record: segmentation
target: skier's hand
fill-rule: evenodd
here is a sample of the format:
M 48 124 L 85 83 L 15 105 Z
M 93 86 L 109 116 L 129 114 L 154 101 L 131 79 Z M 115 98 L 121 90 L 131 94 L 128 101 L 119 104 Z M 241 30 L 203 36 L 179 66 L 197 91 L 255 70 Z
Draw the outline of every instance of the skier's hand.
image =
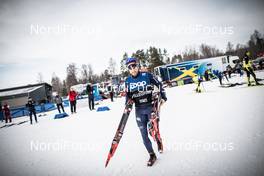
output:
M 166 101 L 163 99 L 161 99 L 160 104 L 161 107 Z
M 160 112 L 161 107 L 166 101 L 163 99 L 161 99 L 158 109 L 158 112 Z

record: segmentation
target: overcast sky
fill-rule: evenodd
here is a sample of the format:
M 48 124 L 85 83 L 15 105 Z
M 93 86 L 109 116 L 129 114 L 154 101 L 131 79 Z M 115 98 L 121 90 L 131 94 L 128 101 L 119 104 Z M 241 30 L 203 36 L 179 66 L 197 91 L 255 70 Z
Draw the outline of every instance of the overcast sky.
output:
M 98 0 L 91 0 L 83 1 L 79 0 L 53 1 L 46 0 L 40 1 L 32 0 L 26 1 L 0 0 L 0 88 L 36 83 L 38 71 L 42 73 L 46 82 L 50 82 L 52 73 L 55 72 L 61 79 L 65 79 L 67 64 L 74 62 L 78 65 L 91 63 L 96 73 L 100 73 L 107 67 L 110 56 L 119 63 L 124 52 L 132 53 L 138 49 L 146 49 L 150 46 L 166 48 L 171 55 L 183 52 L 186 47 L 197 47 L 202 43 L 213 45 L 225 52 L 227 42 L 246 44 L 251 33 L 256 29 L 264 34 L 264 1 L 227 0 L 209 1 L 186 0 L 182 1 L 174 0 L 109 0 L 102 1 Z

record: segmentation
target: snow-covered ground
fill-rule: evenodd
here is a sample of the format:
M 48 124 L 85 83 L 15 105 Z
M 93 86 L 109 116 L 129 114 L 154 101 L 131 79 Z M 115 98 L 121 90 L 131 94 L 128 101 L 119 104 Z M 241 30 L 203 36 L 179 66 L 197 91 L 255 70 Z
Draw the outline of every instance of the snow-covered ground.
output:
M 264 115 L 264 86 L 247 87 L 247 84 L 228 88 L 220 88 L 218 80 L 203 83 L 205 92 L 198 94 L 193 91 L 196 85 L 193 84 L 166 89 L 168 100 L 162 108 L 160 128 L 164 143 L 164 154 L 157 154 L 158 159 L 153 167 L 147 167 L 146 162 L 149 156 L 143 144 L 133 111 L 130 116 L 123 137 L 115 154 L 106 169 L 104 166 L 107 155 L 124 107 L 124 98 L 115 99 L 113 103 L 108 100 L 102 102 L 96 107 L 107 105 L 112 110 L 103 112 L 89 111 L 87 104 L 87 99 L 78 102 L 77 114 L 61 119 L 53 119 L 57 111 L 48 112 L 46 116 L 39 117 L 39 124 L 30 125 L 28 116 L 15 119 L 12 126 L 7 127 L 1 122 L 0 135 L 0 175 L 149 175 L 153 176 L 168 175 L 255 175 L 264 175 Z M 245 77 L 233 77 L 230 82 L 245 82 Z M 257 77 L 264 79 L 264 72 L 258 72 Z M 153 148 L 157 151 L 157 147 L 154 143 Z M 69 113 L 69 108 L 65 109 Z

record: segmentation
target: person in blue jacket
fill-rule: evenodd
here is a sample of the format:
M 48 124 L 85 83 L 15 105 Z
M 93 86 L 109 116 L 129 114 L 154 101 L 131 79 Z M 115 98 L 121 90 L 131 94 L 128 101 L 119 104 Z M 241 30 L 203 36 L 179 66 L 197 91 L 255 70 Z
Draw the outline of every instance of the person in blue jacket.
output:
M 136 58 L 127 58 L 126 65 L 129 71 L 130 75 L 125 81 L 126 91 L 126 100 L 131 99 L 133 100 L 135 105 L 136 121 L 141 133 L 142 138 L 145 146 L 150 156 L 147 165 L 152 166 L 157 159 L 154 151 L 152 147 L 152 144 L 148 136 L 148 132 L 147 125 L 150 120 L 152 111 L 152 96 L 153 86 L 155 85 L 159 90 L 161 98 L 161 104 L 168 100 L 167 98 L 161 82 L 156 79 L 151 73 L 147 72 L 139 72 L 139 65 Z M 157 141 L 159 152 L 162 152 L 162 142 Z

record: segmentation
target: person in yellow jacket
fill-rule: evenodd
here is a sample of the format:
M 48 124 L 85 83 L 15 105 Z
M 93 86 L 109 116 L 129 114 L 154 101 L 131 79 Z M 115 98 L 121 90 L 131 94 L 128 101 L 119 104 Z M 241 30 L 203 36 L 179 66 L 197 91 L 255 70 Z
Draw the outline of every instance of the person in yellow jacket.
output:
M 201 76 L 202 75 L 197 74 L 199 75 L 194 76 L 193 78 L 193 82 L 197 84 L 196 90 L 195 88 L 196 93 L 201 93 L 201 86 L 200 88 L 201 83 L 203 80 Z
M 250 80 L 250 76 L 251 74 L 254 79 L 256 83 L 256 85 L 260 85 L 260 83 L 258 82 L 252 66 L 252 62 L 250 58 L 250 52 L 247 51 L 246 50 L 245 55 L 243 59 L 243 66 L 245 71 L 246 71 L 248 83 L 248 86 L 251 86 Z

